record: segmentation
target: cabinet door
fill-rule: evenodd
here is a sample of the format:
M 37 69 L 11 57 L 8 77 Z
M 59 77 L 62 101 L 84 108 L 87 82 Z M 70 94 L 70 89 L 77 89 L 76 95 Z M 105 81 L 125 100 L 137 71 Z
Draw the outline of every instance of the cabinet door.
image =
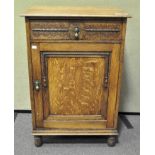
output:
M 117 92 L 116 88 L 118 76 L 119 52 L 119 45 L 80 43 L 42 43 L 40 44 L 33 44 L 32 47 L 33 84 L 34 97 L 35 101 L 35 112 L 36 124 L 38 128 L 49 128 L 56 129 L 54 128 L 63 129 L 104 129 L 108 127 L 108 123 L 113 123 L 113 118 L 114 113 L 113 108 L 115 108 L 116 101 L 115 97 Z

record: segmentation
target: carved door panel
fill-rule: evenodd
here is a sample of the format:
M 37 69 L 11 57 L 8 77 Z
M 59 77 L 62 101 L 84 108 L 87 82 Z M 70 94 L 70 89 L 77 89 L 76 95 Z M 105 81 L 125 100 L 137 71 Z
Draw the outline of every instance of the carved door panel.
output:
M 77 50 L 71 46 L 69 48 L 59 45 L 53 45 L 49 43 L 43 46 L 40 44 L 40 48 L 35 52 L 34 56 L 32 53 L 32 58 L 34 61 L 38 61 L 38 70 L 34 71 L 34 74 L 37 74 L 39 79 L 34 79 L 40 82 L 40 91 L 34 91 L 35 99 L 36 99 L 35 104 L 39 104 L 35 107 L 38 112 L 39 116 L 36 116 L 38 124 L 37 125 L 38 127 L 51 128 L 68 129 L 66 128 L 75 129 L 104 129 L 107 127 L 108 111 L 108 102 L 110 79 L 112 60 L 113 46 L 106 46 L 105 50 L 101 48 L 103 45 L 99 46 L 95 45 L 96 50 L 88 46 L 87 48 L 83 48 L 84 44 L 81 44 Z

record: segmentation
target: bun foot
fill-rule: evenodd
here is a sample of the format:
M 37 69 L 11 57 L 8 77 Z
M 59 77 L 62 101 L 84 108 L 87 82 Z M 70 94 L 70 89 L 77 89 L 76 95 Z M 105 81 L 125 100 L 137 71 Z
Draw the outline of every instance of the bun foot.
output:
M 108 136 L 107 142 L 108 146 L 112 147 L 115 146 L 116 142 L 116 136 L 110 136 L 109 138 Z
M 43 143 L 42 138 L 41 136 L 34 136 L 34 143 L 36 147 L 38 147 L 42 146 Z

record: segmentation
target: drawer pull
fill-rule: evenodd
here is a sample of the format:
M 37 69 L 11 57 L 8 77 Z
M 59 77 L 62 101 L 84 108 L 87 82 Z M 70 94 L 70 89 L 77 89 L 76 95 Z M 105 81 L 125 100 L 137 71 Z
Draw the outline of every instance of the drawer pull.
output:
M 85 31 L 90 32 L 120 32 L 120 29 L 85 29 Z
M 75 33 L 74 37 L 75 35 L 75 39 L 79 39 L 79 31 L 80 31 L 78 27 L 77 27 L 74 29 Z
M 36 32 L 40 31 L 38 32 L 68 32 L 70 30 L 66 29 L 58 29 L 54 28 L 56 29 L 52 28 L 54 29 L 32 29 L 32 31 Z

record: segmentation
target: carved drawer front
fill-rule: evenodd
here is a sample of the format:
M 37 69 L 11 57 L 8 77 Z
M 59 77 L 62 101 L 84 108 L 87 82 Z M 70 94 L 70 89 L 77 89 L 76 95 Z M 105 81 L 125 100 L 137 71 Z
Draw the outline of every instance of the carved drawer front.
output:
M 83 30 L 81 34 L 81 39 L 84 40 L 97 40 L 95 41 L 102 40 L 109 41 L 114 40 L 118 41 L 121 40 L 121 32 L 120 34 L 121 28 L 121 23 L 117 22 L 106 21 L 102 22 L 104 21 L 87 21 L 89 22 L 84 22 L 82 26 L 82 30 Z
M 44 20 L 35 20 L 30 23 L 31 31 L 31 39 L 37 39 L 50 40 L 48 39 L 57 40 L 66 40 L 70 39 L 69 30 L 69 24 L 68 22 L 60 21 L 54 21 L 56 20 L 51 21 L 47 20 L 48 21 Z
M 31 39 L 34 40 L 38 39 L 45 40 L 86 40 L 105 41 L 120 41 L 121 39 L 121 30 L 122 26 L 121 21 L 117 20 L 118 21 L 103 21 L 97 20 L 93 21 L 89 20 L 80 20 L 82 21 L 76 20 L 32 20 L 30 23 L 31 35 Z

